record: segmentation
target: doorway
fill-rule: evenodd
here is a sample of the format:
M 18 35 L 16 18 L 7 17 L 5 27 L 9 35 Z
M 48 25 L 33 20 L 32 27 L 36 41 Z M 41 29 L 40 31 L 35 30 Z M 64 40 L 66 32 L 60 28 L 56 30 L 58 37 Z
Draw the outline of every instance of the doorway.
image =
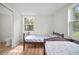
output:
M 13 12 L 8 8 L 2 4 L 0 4 L 0 43 L 6 45 L 4 46 L 8 46 L 12 47 L 13 37 Z

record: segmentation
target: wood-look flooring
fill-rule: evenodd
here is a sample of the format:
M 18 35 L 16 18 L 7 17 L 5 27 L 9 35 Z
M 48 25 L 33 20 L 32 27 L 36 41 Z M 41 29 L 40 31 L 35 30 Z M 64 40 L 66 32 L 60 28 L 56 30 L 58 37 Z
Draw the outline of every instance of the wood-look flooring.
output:
M 14 48 L 6 47 L 4 43 L 0 43 L 0 55 L 43 55 L 44 53 L 43 49 L 44 51 L 43 46 L 42 44 L 26 44 L 26 49 L 27 50 L 23 51 L 23 46 L 24 45 L 20 44 L 16 47 Z

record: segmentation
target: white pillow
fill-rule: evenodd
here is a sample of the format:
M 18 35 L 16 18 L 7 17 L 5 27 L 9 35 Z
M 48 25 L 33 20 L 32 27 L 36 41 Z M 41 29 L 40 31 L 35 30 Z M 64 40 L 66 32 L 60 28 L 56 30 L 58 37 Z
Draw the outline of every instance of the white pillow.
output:
M 50 35 L 50 37 L 58 37 L 55 35 Z

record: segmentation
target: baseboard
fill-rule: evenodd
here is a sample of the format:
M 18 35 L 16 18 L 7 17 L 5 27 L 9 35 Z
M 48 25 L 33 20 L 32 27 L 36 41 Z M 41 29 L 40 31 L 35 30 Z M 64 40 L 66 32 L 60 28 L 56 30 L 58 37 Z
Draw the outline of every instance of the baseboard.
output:
M 5 44 L 7 43 L 5 42 L 0 42 L 2 44 L 6 43 Z
M 21 43 L 21 39 L 17 41 L 14 46 L 15 46 L 15 47 Z
M 0 41 L 1 42 L 7 42 L 3 39 L 1 40 Z

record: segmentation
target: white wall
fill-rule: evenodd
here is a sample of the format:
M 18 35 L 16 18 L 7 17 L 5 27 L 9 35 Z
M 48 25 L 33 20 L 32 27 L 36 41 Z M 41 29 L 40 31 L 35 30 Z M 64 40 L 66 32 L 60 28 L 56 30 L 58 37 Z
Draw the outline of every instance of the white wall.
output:
M 2 42 L 6 40 L 6 38 L 10 38 L 11 40 L 10 34 L 11 36 L 11 16 L 10 15 L 0 14 L 0 42 Z
M 1 4 L 0 5 L 0 14 L 11 15 L 12 15 L 12 12 Z
M 1 35 L 2 37 L 1 32 L 2 32 L 1 29 L 1 25 L 2 19 L 2 15 L 0 13 L 0 43 L 2 40 Z
M 12 45 L 17 46 L 15 45 L 19 44 L 19 42 L 21 39 L 21 17 L 19 13 L 15 12 L 14 15 L 14 44 Z
M 34 31 L 31 31 L 31 34 L 35 34 L 48 35 L 52 33 L 53 31 L 53 16 L 49 15 L 34 15 L 35 18 L 34 23 Z M 23 16 L 23 18 L 26 17 L 28 16 Z M 23 25 L 23 24 L 22 23 L 22 25 Z
M 63 8 L 57 12 L 56 13 L 54 16 L 54 31 L 61 33 L 64 33 L 66 38 L 67 35 L 68 37 L 68 6 L 67 6 Z
M 13 27 L 12 29 L 13 22 L 12 24 L 13 18 L 12 20 L 13 15 L 12 17 L 13 12 L 5 6 L 4 5 L 0 3 L 0 42 L 2 42 L 6 40 L 6 38 L 12 39 L 11 40 L 12 43 L 13 35 Z
M 12 29 L 12 47 L 14 47 L 18 45 L 21 38 L 20 39 L 21 35 L 21 17 L 20 13 L 16 10 L 14 6 L 7 4 L 4 3 L 4 5 L 13 11 L 13 15 L 12 26 L 13 24 Z
M 50 34 L 53 32 L 53 24 L 52 20 L 53 22 L 53 17 L 49 15 L 42 15 L 40 16 L 34 16 L 36 17 L 35 21 L 36 19 L 35 24 L 35 31 L 33 31 L 37 34 L 49 35 Z

